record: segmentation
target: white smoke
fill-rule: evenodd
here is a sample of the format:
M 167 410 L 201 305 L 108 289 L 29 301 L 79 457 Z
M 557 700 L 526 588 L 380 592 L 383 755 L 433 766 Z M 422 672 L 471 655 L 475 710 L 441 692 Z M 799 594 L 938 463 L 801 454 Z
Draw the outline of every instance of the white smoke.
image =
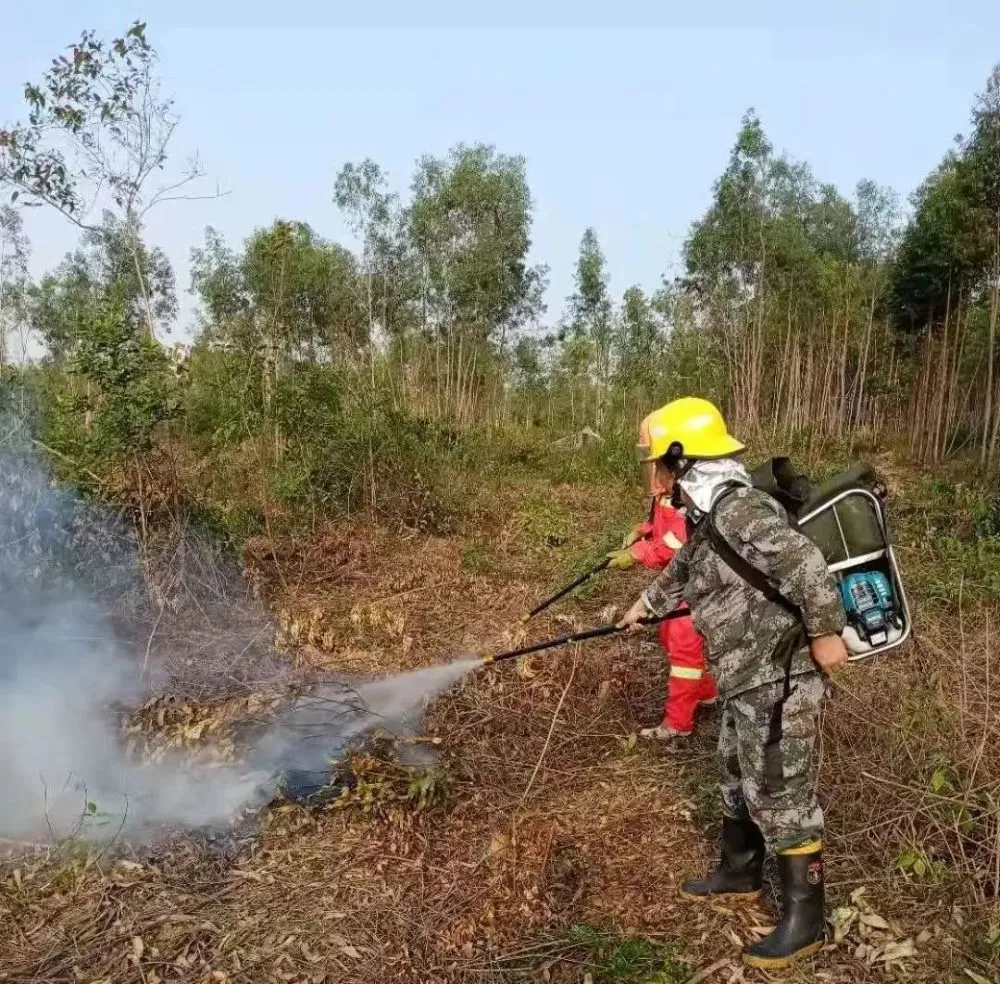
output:
M 149 644 L 142 646 L 118 629 L 122 607 L 145 595 L 136 545 L 105 510 L 84 504 L 52 484 L 31 454 L 9 448 L 0 451 L 0 834 L 11 837 L 59 839 L 68 836 L 147 838 L 161 828 L 195 828 L 225 824 L 244 807 L 257 807 L 272 799 L 283 776 L 295 775 L 298 788 L 322 786 L 332 763 L 357 737 L 376 728 L 403 734 L 414 728 L 426 702 L 481 663 L 465 660 L 354 687 L 328 685 L 293 701 L 269 726 L 241 766 L 188 766 L 176 759 L 147 767 L 127 760 L 118 730 L 121 711 L 148 695 Z

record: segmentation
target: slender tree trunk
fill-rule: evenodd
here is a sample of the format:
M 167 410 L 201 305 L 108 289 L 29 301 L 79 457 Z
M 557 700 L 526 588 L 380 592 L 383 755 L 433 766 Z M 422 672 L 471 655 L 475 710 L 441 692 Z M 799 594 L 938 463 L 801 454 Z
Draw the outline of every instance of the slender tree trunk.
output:
M 789 434 L 800 429 L 803 417 L 803 407 L 808 397 L 808 382 L 804 377 L 802 369 L 803 361 L 801 332 L 796 331 L 790 342 L 792 346 L 792 363 L 789 379 L 789 401 L 790 412 L 786 420 L 785 431 Z
M 434 340 L 435 366 L 435 391 L 438 421 L 443 417 L 442 382 L 441 351 L 441 344 L 440 331 L 435 329 Z
M 993 418 L 989 446 L 987 450 L 986 461 L 987 465 L 992 466 L 996 457 L 997 447 L 1000 436 L 1000 394 L 994 392 L 992 396 Z M 996 334 L 998 315 L 998 308 L 1000 308 L 1000 269 L 997 269 L 991 293 L 990 324 L 990 372 L 993 367 L 993 345 Z M 986 385 L 989 389 L 990 382 Z
M 964 350 L 966 334 L 963 330 L 964 287 L 960 283 L 958 302 L 955 319 L 955 328 L 952 346 L 952 357 L 947 368 L 948 378 L 948 388 L 946 400 L 944 432 L 942 438 L 942 458 L 947 456 L 950 452 L 955 421 L 955 404 L 959 383 L 959 376 Z
M 876 399 L 873 406 L 873 441 L 878 443 L 886 414 L 885 407 Z M 896 348 L 890 342 L 888 350 L 889 364 L 886 378 L 889 393 L 896 392 L 893 383 L 896 368 Z
M 836 421 L 832 429 L 838 436 L 843 437 L 847 427 L 846 418 L 848 399 L 847 377 L 848 373 L 848 357 L 850 346 L 851 320 L 850 294 L 848 285 L 844 284 L 844 291 L 845 295 L 844 302 L 845 309 L 843 342 L 840 356 L 839 379 L 839 393 L 835 410 Z
M 7 261 L 6 250 L 6 236 L 0 242 L 0 371 L 7 363 L 7 326 L 5 320 L 5 314 L 7 287 L 5 271 Z
M 941 433 L 948 381 L 949 335 L 949 328 L 951 317 L 951 308 L 952 286 L 949 278 L 944 324 L 943 324 L 940 356 L 935 365 L 940 381 L 937 388 L 936 403 L 936 415 L 933 432 L 931 454 L 932 460 L 936 462 L 940 460 L 943 441 Z
M 787 426 L 790 408 L 787 404 L 791 401 L 785 399 L 785 385 L 790 369 L 792 334 L 792 311 L 791 294 L 789 294 L 786 316 L 786 329 L 777 386 L 774 401 L 773 424 L 771 429 L 772 439 L 776 437 L 780 426 Z
M 150 294 L 141 268 L 140 257 L 140 244 L 137 239 L 137 234 L 130 230 L 128 234 L 128 246 L 132 257 L 140 293 L 143 303 L 146 320 L 146 327 L 149 339 L 153 341 L 157 340 L 155 332 L 154 321 Z
M 983 429 L 980 459 L 983 466 L 991 462 L 996 439 L 996 430 L 993 425 L 994 409 L 994 369 L 998 298 L 1000 291 L 1000 212 L 997 213 L 994 234 L 994 262 L 992 280 L 987 357 L 987 367 Z

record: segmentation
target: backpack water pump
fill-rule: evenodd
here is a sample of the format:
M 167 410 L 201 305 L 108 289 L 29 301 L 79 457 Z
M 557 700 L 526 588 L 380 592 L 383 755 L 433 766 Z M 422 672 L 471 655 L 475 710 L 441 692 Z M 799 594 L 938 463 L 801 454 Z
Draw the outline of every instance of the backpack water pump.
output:
M 855 652 L 884 646 L 902 635 L 902 620 L 896 608 L 892 592 L 887 577 L 880 570 L 847 574 L 840 583 L 841 594 L 848 620 L 848 627 L 845 631 L 846 640 L 853 644 L 849 647 Z
M 769 494 L 785 508 L 790 522 L 818 546 L 837 581 L 849 623 L 842 636 L 854 660 L 900 646 L 909 635 L 911 619 L 895 553 L 890 542 L 885 516 L 886 489 L 869 464 L 858 464 L 817 485 L 795 470 L 788 458 L 771 458 L 752 473 L 753 486 Z

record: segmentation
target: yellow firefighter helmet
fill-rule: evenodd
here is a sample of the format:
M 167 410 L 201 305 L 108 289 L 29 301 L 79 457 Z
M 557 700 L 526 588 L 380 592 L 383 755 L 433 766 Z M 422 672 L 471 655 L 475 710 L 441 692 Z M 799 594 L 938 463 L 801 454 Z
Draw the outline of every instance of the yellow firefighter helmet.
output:
M 669 403 L 652 413 L 643 422 L 645 443 L 648 450 L 644 461 L 655 461 L 667 454 L 676 445 L 673 453 L 680 457 L 691 459 L 709 459 L 726 457 L 745 451 L 745 446 L 729 434 L 722 414 L 711 402 L 697 397 L 683 397 Z

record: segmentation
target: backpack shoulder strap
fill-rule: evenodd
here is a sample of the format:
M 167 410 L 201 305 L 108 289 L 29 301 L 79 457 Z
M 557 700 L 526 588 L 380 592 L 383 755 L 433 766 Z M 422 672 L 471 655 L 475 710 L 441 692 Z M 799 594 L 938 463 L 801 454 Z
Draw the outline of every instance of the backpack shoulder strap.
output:
M 795 688 L 791 683 L 792 665 L 795 651 L 805 638 L 805 626 L 800 608 L 778 590 L 764 573 L 742 557 L 717 527 L 714 516 L 715 510 L 723 500 L 741 486 L 735 485 L 720 496 L 713 505 L 706 518 L 709 538 L 718 556 L 741 578 L 759 591 L 769 601 L 781 607 L 796 618 L 797 622 L 790 631 L 798 634 L 793 636 L 794 642 L 785 634 L 779 642 L 772 656 L 776 657 L 780 651 L 783 655 L 784 673 L 782 694 L 772 706 L 764 749 L 765 761 L 765 783 L 776 783 L 776 788 L 780 788 L 784 781 L 780 746 L 783 736 L 783 708 Z M 776 748 L 780 753 L 775 755 Z
M 778 605 L 797 617 L 801 618 L 801 612 L 798 606 L 779 591 L 764 573 L 744 558 L 729 542 L 718 528 L 715 521 L 715 511 L 722 502 L 741 486 L 734 485 L 716 500 L 706 518 L 709 538 L 717 555 L 741 578 L 761 593 L 769 601 Z

